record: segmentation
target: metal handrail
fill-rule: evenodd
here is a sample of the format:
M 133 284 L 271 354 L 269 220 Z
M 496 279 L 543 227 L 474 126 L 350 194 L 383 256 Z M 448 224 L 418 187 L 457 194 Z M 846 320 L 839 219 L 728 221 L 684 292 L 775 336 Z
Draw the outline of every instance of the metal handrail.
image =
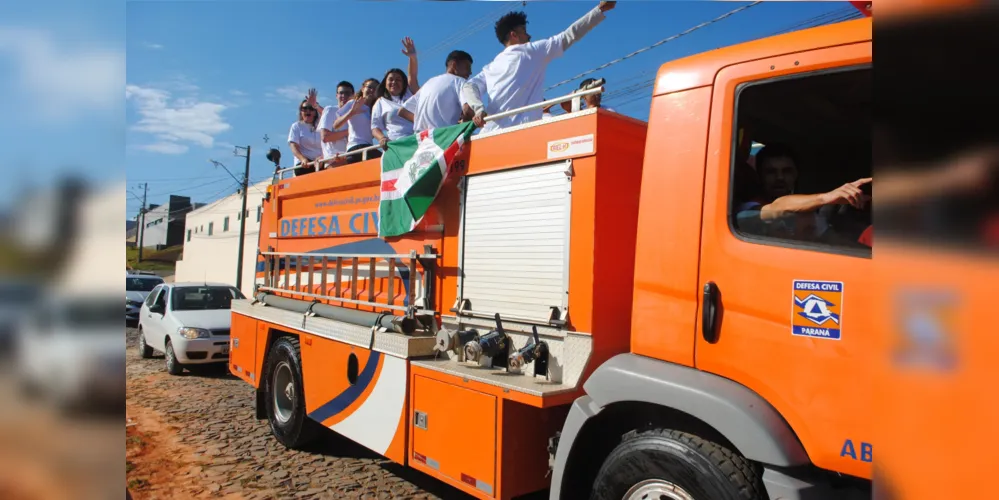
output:
M 596 88 L 580 91 L 564 96 L 525 106 L 511 110 L 487 116 L 483 120 L 487 122 L 511 116 L 528 111 L 544 108 L 550 105 L 558 104 L 587 96 L 604 92 L 604 86 Z
M 580 99 L 586 96 L 603 93 L 604 86 L 583 90 L 578 90 L 563 96 L 495 114 L 486 116 L 483 121 L 489 122 L 537 109 L 542 109 L 549 106 Z M 332 158 L 315 160 L 299 166 L 276 170 L 274 176 L 274 181 L 283 179 L 282 174 L 304 167 L 314 167 L 316 172 L 323 164 L 334 163 L 342 158 L 356 154 L 362 154 L 362 161 L 367 160 L 367 152 L 382 148 L 379 144 L 371 146 L 348 152 L 338 153 Z M 573 110 L 578 110 L 579 106 L 573 106 Z

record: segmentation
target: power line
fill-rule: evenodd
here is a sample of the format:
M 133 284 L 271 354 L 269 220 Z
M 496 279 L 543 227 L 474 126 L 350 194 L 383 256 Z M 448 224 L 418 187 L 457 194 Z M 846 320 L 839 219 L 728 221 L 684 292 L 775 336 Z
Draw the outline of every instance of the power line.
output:
M 237 183 L 242 184 L 243 181 L 232 174 L 224 164 L 220 162 L 210 159 L 208 161 L 217 167 L 221 166 Z
M 131 182 L 165 182 L 184 181 L 202 179 L 216 179 L 221 177 L 215 175 L 213 176 L 191 176 L 183 177 L 165 178 L 143 179 L 127 179 Z
M 863 16 L 854 9 L 850 8 L 828 12 L 803 20 L 767 36 L 774 36 L 801 29 L 811 28 L 858 18 Z M 617 107 L 622 107 L 652 96 L 643 94 L 633 98 L 629 98 L 653 86 L 655 82 L 654 77 L 645 81 L 615 90 L 604 94 L 604 100 L 610 103 L 614 103 Z
M 426 50 L 426 54 L 433 54 L 442 51 L 467 38 L 493 23 L 497 17 L 510 9 L 510 5 L 503 5 L 502 7 L 490 12 L 466 25 L 466 27 L 450 35 Z M 517 2 L 500 2 L 504 4 L 510 3 L 512 4 Z
M 766 36 L 774 36 L 800 30 L 848 20 L 864 16 L 860 12 L 853 8 L 847 8 L 831 11 L 806 19 L 775 32 Z
M 168 195 L 181 192 L 193 190 L 212 185 L 218 184 L 222 182 L 227 182 L 228 179 L 223 178 L 194 186 L 183 188 L 174 189 L 167 191 L 152 194 L 149 196 L 159 196 Z
M 644 47 L 624 56 L 572 77 L 557 83 L 545 89 L 546 92 L 618 63 L 688 34 L 697 30 L 725 19 L 735 14 L 753 7 L 762 3 L 762 1 L 756 1 L 752 3 L 735 9 L 713 19 L 690 28 L 682 32 L 656 42 L 651 45 Z

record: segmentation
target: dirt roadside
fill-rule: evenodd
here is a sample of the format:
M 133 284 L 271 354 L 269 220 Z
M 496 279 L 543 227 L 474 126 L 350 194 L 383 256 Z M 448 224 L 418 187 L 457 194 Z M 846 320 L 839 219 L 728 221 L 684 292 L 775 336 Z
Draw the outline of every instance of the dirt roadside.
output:
M 393 463 L 331 432 L 311 450 L 304 452 L 287 450 L 272 437 L 267 422 L 254 419 L 252 387 L 228 374 L 224 367 L 174 377 L 166 374 L 162 354 L 150 359 L 141 359 L 135 347 L 138 332 L 127 329 L 126 480 L 130 493 L 135 500 L 174 498 L 218 498 L 237 499 L 292 498 L 465 499 L 469 497 L 438 481 Z

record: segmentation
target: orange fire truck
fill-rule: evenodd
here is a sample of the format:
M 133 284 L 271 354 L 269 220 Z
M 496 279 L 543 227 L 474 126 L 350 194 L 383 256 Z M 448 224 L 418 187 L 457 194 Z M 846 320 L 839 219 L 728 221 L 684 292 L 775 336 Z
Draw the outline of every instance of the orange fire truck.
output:
M 276 438 L 287 447 L 300 447 L 325 428 L 480 499 L 509 498 L 549 489 L 551 498 L 792 499 L 869 495 L 873 456 L 868 407 L 869 324 L 875 312 L 870 295 L 871 249 L 855 242 L 866 214 L 841 207 L 825 215 L 823 224 L 791 235 L 748 217 L 738 206 L 752 145 L 791 144 L 797 155 L 795 192 L 816 193 L 871 174 L 872 23 L 866 18 L 740 44 L 663 64 L 656 77 L 648 123 L 595 107 L 473 137 L 460 154 L 461 174 L 449 177 L 417 228 L 401 237 L 378 238 L 380 160 L 368 160 L 289 179 L 277 174 L 263 205 L 254 298 L 233 302 L 230 371 L 256 388 L 256 417 L 268 420 Z M 569 101 L 579 110 L 577 93 L 536 106 Z

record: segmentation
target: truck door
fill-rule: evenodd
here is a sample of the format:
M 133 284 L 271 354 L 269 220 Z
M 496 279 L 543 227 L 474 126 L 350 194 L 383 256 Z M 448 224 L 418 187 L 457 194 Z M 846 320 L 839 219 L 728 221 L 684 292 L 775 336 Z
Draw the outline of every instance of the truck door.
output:
M 742 63 L 724 68 L 717 74 L 713 91 L 705 185 L 699 285 L 701 290 L 694 358 L 697 368 L 740 382 L 766 399 L 784 416 L 817 466 L 869 479 L 873 454 L 869 423 L 870 383 L 868 371 L 874 340 L 870 334 L 871 317 L 877 312 L 871 290 L 872 274 L 871 248 L 862 243 L 864 231 L 870 227 L 870 202 L 862 209 L 840 204 L 801 214 L 768 219 L 775 212 L 761 208 L 788 194 L 805 195 L 829 192 L 851 181 L 871 177 L 872 55 L 870 43 L 859 43 Z M 740 143 L 762 149 L 766 165 L 759 164 Z

